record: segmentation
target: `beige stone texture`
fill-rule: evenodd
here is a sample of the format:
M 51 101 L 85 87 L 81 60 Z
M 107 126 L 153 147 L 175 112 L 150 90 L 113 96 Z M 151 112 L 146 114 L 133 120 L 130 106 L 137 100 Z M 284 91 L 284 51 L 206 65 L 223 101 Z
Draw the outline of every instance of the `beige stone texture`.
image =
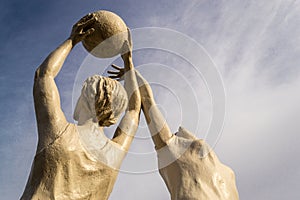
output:
M 128 39 L 127 31 L 127 27 L 125 23 L 119 16 L 109 11 L 101 10 L 93 13 L 96 17 L 96 21 L 94 25 L 95 31 L 84 39 L 82 42 L 84 47 L 92 54 L 97 57 L 102 58 L 107 58 L 115 56 L 119 54 L 123 51 L 122 47 L 124 42 Z
M 227 166 L 221 163 L 212 149 L 203 140 L 197 139 L 191 139 L 195 137 L 183 128 L 179 128 L 178 134 L 174 135 L 166 142 L 166 146 L 157 151 L 158 156 L 159 172 L 167 186 L 172 200 L 237 200 L 239 199 L 235 181 L 235 176 L 233 171 Z
M 94 158 L 84 147 L 81 141 L 77 127 L 75 124 L 68 124 L 66 128 L 56 140 L 48 146 L 36 154 L 34 160 L 26 188 L 21 199 L 44 200 L 52 199 L 59 200 L 75 199 L 104 200 L 108 199 L 118 174 L 118 170 L 114 169 L 102 162 Z
M 132 62 L 131 40 L 128 29 L 126 47 L 129 51 L 121 55 L 124 62 L 124 69 L 127 73 L 124 86 L 112 79 L 95 76 L 88 78 L 85 83 L 74 114 L 78 124 L 72 124 L 67 121 L 60 104 L 60 95 L 55 80 L 63 65 L 64 61 L 75 45 L 97 30 L 97 19 L 96 14 L 89 14 L 77 22 L 73 27 L 70 37 L 54 50 L 48 56 L 36 71 L 34 80 L 33 93 L 38 133 L 38 144 L 37 149 L 25 190 L 21 198 L 23 200 L 107 200 L 112 190 L 121 164 L 132 142 L 138 126 L 141 101 L 134 70 L 134 66 Z M 103 132 L 103 128 L 115 124 L 120 113 L 124 113 L 112 139 L 106 137 Z M 127 107 L 127 93 L 131 94 Z

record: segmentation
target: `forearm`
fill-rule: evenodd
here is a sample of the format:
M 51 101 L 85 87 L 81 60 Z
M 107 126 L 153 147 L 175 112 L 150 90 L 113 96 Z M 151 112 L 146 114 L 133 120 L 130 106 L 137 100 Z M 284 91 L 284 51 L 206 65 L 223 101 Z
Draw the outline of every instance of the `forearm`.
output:
M 140 93 L 141 95 L 142 109 L 146 119 L 148 126 L 149 129 L 151 133 L 153 141 L 156 147 L 156 149 L 158 149 L 164 146 L 169 138 L 173 136 L 166 121 L 164 117 L 161 113 L 155 102 L 153 95 L 152 90 L 149 84 L 138 71 L 136 71 L 136 75 L 139 86 Z
M 154 99 L 152 90 L 149 84 L 145 78 L 136 70 L 135 71 L 137 80 L 139 87 L 139 91 L 140 91 L 142 107 L 147 121 L 148 122 L 150 123 L 151 119 L 150 118 L 150 114 L 149 112 L 151 107 L 156 107 L 156 104 Z
M 155 104 L 155 100 L 154 99 L 152 90 L 149 84 L 145 78 L 136 70 L 135 70 L 137 82 L 138 82 L 140 93 L 142 101 L 144 100 L 145 101 L 150 101 L 150 103 Z
M 128 95 L 129 100 L 128 105 L 128 109 L 125 114 L 120 123 L 113 137 L 113 141 L 119 144 L 121 144 L 122 148 L 127 152 L 133 140 L 135 134 L 138 127 L 139 119 L 139 115 L 141 107 L 141 99 L 133 64 L 131 58 L 128 59 L 124 59 L 124 63 L 126 71 L 124 75 L 125 84 L 124 85 L 126 91 Z
M 136 111 L 139 113 L 141 106 L 141 97 L 138 85 L 134 67 L 131 56 L 130 58 L 124 60 L 125 69 L 124 82 L 125 80 L 124 86 L 126 91 L 128 95 L 129 100 L 128 105 L 128 111 Z
M 67 39 L 56 49 L 51 53 L 49 55 L 45 60 L 39 67 L 37 70 L 36 76 L 39 77 L 49 76 L 55 78 L 61 69 L 66 58 L 72 49 L 73 46 L 72 41 L 71 39 Z

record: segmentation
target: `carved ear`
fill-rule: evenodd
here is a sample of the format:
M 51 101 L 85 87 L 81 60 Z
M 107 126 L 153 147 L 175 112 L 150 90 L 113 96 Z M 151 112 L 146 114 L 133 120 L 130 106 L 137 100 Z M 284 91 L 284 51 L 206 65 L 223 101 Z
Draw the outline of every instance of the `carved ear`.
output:
M 181 137 L 186 139 L 190 139 L 195 140 L 198 138 L 196 136 L 186 129 L 180 126 L 177 133 L 176 132 L 176 136 Z

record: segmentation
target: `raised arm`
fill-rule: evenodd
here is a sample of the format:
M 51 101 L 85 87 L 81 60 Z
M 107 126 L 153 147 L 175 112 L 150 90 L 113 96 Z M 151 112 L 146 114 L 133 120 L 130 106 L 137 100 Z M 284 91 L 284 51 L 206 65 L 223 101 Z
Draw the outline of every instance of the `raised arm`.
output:
M 159 149 L 165 145 L 167 140 L 171 138 L 172 134 L 165 119 L 161 113 L 155 102 L 153 95 L 152 90 L 149 84 L 148 83 L 137 70 L 135 70 L 140 92 L 142 104 L 142 108 L 148 125 L 148 127 L 151 133 L 153 141 L 156 147 L 156 149 Z M 122 78 L 127 76 L 126 75 L 125 70 L 115 65 L 112 65 L 113 68 L 117 70 L 117 72 L 109 71 L 108 73 L 112 74 L 113 75 L 109 77 L 120 79 L 124 79 Z
M 135 134 L 138 127 L 139 121 L 139 117 L 141 106 L 141 100 L 135 73 L 134 66 L 132 60 L 131 43 L 130 32 L 128 28 L 129 39 L 127 45 L 129 51 L 121 56 L 124 62 L 124 69 L 125 73 L 124 78 L 125 81 L 124 86 L 128 96 L 129 101 L 127 110 L 118 127 L 114 135 L 112 140 L 117 143 L 121 145 L 122 148 L 127 152 L 133 140 Z
M 69 38 L 62 43 L 59 47 L 49 54 L 49 55 L 41 65 L 37 69 L 35 74 L 33 92 L 35 109 L 38 128 L 39 138 L 39 145 L 48 144 L 56 138 L 66 127 L 68 123 L 67 122 L 64 114 L 61 109 L 59 92 L 56 85 L 54 79 L 57 75 L 61 69 L 66 58 L 74 46 L 79 42 L 85 37 L 90 34 L 94 31 L 90 26 L 95 22 L 95 17 L 92 15 L 88 15 L 73 26 L 72 32 Z
M 167 140 L 171 138 L 173 134 L 172 134 L 166 121 L 164 117 L 161 113 L 157 105 L 156 104 L 154 99 L 152 90 L 149 84 L 137 70 L 136 74 L 138 82 L 141 95 L 142 103 L 142 109 L 148 125 L 148 127 L 151 133 L 153 141 L 155 145 L 156 149 L 159 149 L 165 145 Z

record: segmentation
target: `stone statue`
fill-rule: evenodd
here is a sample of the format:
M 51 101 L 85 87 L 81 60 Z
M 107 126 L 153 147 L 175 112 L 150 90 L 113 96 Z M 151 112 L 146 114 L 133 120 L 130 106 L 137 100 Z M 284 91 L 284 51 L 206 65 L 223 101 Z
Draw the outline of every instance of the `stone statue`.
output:
M 187 199 L 238 200 L 238 195 L 233 171 L 219 161 L 212 149 L 202 140 L 196 138 L 193 134 L 181 127 L 176 134 L 172 134 L 164 118 L 155 103 L 150 85 L 134 68 L 132 60 L 131 40 L 130 31 L 122 20 L 113 13 L 106 11 L 98 11 L 79 20 L 73 27 L 70 37 L 54 50 L 38 68 L 35 75 L 33 92 L 38 132 L 38 145 L 26 187 L 21 199 L 45 200 L 50 199 L 63 200 L 76 199 L 103 200 L 108 199 L 117 177 L 120 166 L 132 142 L 138 126 L 141 106 L 147 121 L 158 156 L 159 171 L 167 186 L 172 200 Z M 54 79 L 61 69 L 66 58 L 74 46 L 81 41 L 86 49 L 96 57 L 109 57 L 120 54 L 124 62 L 124 68 L 112 65 L 118 71 L 108 71 L 112 76 L 104 77 L 97 75 L 87 78 L 84 84 L 74 112 L 74 119 L 79 123 L 73 124 L 68 122 L 61 108 L 59 93 Z M 106 138 L 102 129 L 116 123 L 118 118 L 125 110 L 125 113 L 112 139 Z M 125 80 L 124 87 L 117 80 Z M 127 34 L 118 34 L 125 30 Z
M 146 119 L 154 143 L 158 158 L 158 162 L 159 172 L 168 188 L 172 200 L 198 200 L 202 199 L 209 200 L 237 200 L 239 199 L 235 181 L 235 176 L 233 171 L 228 167 L 221 163 L 211 148 L 202 140 L 197 138 L 191 133 L 184 128 L 180 127 L 177 133 L 172 134 L 163 116 L 156 105 L 155 101 L 153 97 L 152 90 L 150 86 L 144 78 L 136 71 L 142 102 L 142 109 Z M 118 71 L 108 71 L 112 75 L 109 77 L 121 80 L 125 73 L 126 78 L 126 71 L 115 65 L 111 66 Z
M 84 84 L 74 114 L 74 118 L 79 124 L 73 124 L 68 122 L 61 108 L 59 93 L 54 79 L 59 72 L 67 56 L 75 45 L 95 32 L 94 26 L 98 19 L 95 14 L 89 14 L 74 25 L 70 37 L 54 50 L 38 68 L 35 73 L 33 92 L 38 131 L 38 145 L 26 187 L 21 199 L 26 200 L 33 199 L 37 200 L 60 199 L 66 200 L 85 199 L 93 200 L 108 199 L 117 177 L 120 165 L 128 150 L 138 126 L 141 100 L 133 65 L 131 51 L 131 36 L 128 28 L 128 38 L 124 45 L 128 52 L 121 55 L 124 62 L 124 68 L 126 72 L 124 88 L 118 81 L 109 78 L 96 75 L 88 78 Z M 125 109 L 126 111 L 112 139 L 106 138 L 102 129 L 116 123 L 119 116 Z M 127 99 L 127 93 L 132 95 Z

